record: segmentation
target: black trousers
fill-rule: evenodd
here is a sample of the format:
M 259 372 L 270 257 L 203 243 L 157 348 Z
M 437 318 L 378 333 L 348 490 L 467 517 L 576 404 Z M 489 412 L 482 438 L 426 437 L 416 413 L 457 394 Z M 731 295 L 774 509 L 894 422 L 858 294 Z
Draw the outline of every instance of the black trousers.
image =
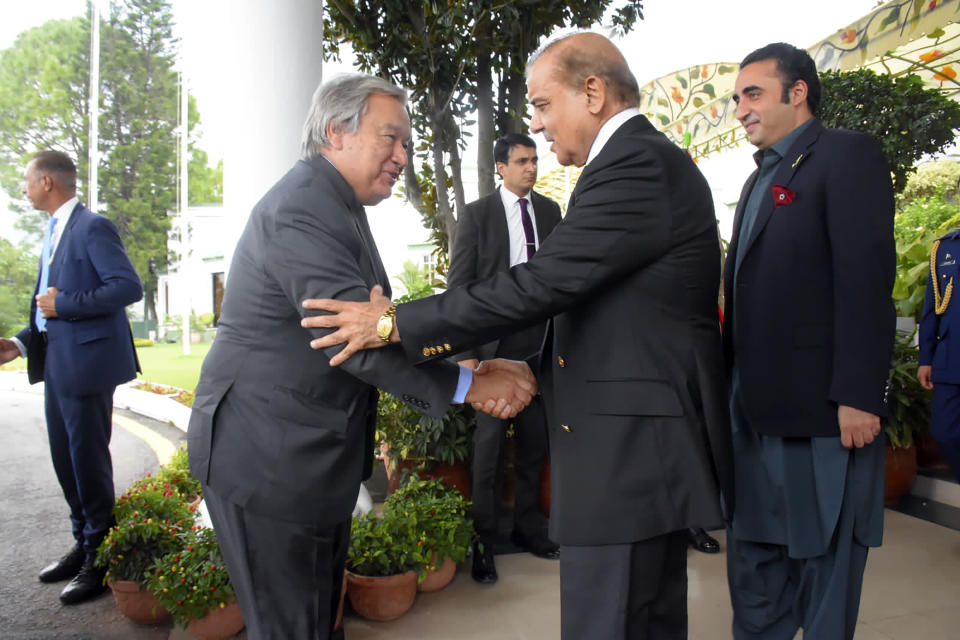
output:
M 282 521 L 252 513 L 239 506 L 222 499 L 208 486 L 203 486 L 203 493 L 238 601 L 242 610 L 249 640 L 328 640 L 332 635 L 341 592 L 350 531 L 350 519 L 330 527 L 319 527 Z
M 596 546 L 561 545 L 560 558 L 561 586 L 561 640 L 685 640 L 687 636 L 687 532 L 683 530 L 634 543 Z
M 48 367 L 45 373 L 45 414 L 52 461 L 57 478 L 69 507 L 73 535 L 78 545 L 84 549 L 88 562 L 95 558 L 97 548 L 114 522 L 113 509 L 115 499 L 112 463 L 109 447 L 112 431 L 113 388 L 100 393 L 80 396 L 67 394 L 69 390 L 62 389 L 53 367 Z
M 541 398 L 533 399 L 529 406 L 513 419 L 515 438 L 514 485 L 515 502 L 514 511 L 514 529 L 527 536 L 539 535 L 544 528 L 544 519 L 539 509 L 539 497 L 542 469 L 547 450 L 546 422 Z M 492 544 L 496 540 L 504 474 L 504 446 L 510 421 L 497 419 L 478 411 L 476 418 L 472 478 L 472 515 L 479 539 L 485 544 Z

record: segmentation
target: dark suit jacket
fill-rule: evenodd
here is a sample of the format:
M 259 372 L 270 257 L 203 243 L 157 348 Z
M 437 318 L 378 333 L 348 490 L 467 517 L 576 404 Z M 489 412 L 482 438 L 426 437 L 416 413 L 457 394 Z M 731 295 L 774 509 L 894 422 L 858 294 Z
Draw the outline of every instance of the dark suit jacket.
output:
M 942 237 L 935 257 L 936 275 L 942 302 L 949 282 L 953 280 L 953 291 L 951 299 L 942 315 L 936 314 L 932 279 L 935 274 L 929 273 L 922 316 L 919 327 L 919 365 L 932 365 L 932 380 L 937 383 L 960 384 L 960 333 L 951 332 L 952 325 L 960 323 L 960 240 L 960 231 L 954 231 Z
M 190 466 L 195 476 L 227 500 L 262 515 L 293 522 L 327 526 L 347 520 L 355 504 L 360 483 L 371 473 L 378 386 L 437 418 L 446 411 L 456 388 L 459 368 L 443 361 L 428 367 L 411 367 L 398 346 L 359 353 L 341 367 L 330 367 L 328 360 L 340 347 L 321 352 L 310 349 L 309 341 L 327 331 L 301 329 L 300 318 L 308 313 L 300 304 L 307 298 L 369 299 L 369 289 L 379 283 L 389 296 L 389 284 L 360 205 L 348 183 L 322 155 L 309 162 L 299 161 L 255 206 L 237 246 L 228 275 L 217 336 L 203 366 L 188 431 Z
M 510 268 L 510 238 L 501 193 L 498 189 L 466 206 L 457 223 L 457 232 L 450 260 L 450 268 L 447 280 L 448 288 L 453 288 L 478 280 L 487 278 Z M 531 190 L 530 195 L 533 207 L 538 238 L 541 245 L 552 230 L 561 219 L 560 208 L 555 202 Z M 499 340 L 494 341 L 458 355 L 458 359 L 476 358 L 482 360 L 496 357 Z
M 63 230 L 50 266 L 48 286 L 59 289 L 55 302 L 58 317 L 47 320 L 46 327 L 48 343 L 45 349 L 35 323 L 36 301 L 32 299 L 29 324 L 16 335 L 27 348 L 29 382 L 34 383 L 44 380 L 45 360 L 57 369 L 60 386 L 54 391 L 59 394 L 82 395 L 111 391 L 118 385 L 135 377 L 139 367 L 125 307 L 141 299 L 143 294 L 141 282 L 125 251 L 117 230 L 111 221 L 78 203 L 72 212 Z
M 552 493 L 551 538 L 565 545 L 597 545 L 635 542 L 690 526 L 712 526 L 721 523 L 719 487 L 732 499 L 730 435 L 717 306 L 720 260 L 718 237 L 709 186 L 688 156 L 639 115 L 621 126 L 579 178 L 566 214 L 532 260 L 491 278 L 398 307 L 397 318 L 403 346 L 411 359 L 425 360 L 424 349 L 449 342 L 456 351 L 552 317 L 539 372 L 549 423 Z
M 772 189 L 765 193 L 734 283 L 734 260 L 742 238 L 738 237 L 745 202 L 757 177 L 756 171 L 747 181 L 737 209 L 724 274 L 727 329 L 723 336 L 728 367 L 736 356 L 744 410 L 751 428 L 763 434 L 806 437 L 839 435 L 837 405 L 847 405 L 882 416 L 888 413 L 885 395 L 896 318 L 891 296 L 895 273 L 895 249 L 892 231 L 893 197 L 889 168 L 878 144 L 868 136 L 850 131 L 826 129 L 816 120 L 798 138 L 779 165 L 772 182 L 794 193 L 792 202 L 776 207 Z

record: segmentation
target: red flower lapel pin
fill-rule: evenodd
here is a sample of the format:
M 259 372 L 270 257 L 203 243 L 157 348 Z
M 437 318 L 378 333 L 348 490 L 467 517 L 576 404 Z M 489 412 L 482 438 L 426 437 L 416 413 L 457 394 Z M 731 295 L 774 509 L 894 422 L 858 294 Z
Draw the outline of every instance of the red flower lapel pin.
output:
M 791 190 L 781 185 L 773 185 L 772 190 L 775 209 L 781 206 L 789 205 L 794 201 L 796 194 Z

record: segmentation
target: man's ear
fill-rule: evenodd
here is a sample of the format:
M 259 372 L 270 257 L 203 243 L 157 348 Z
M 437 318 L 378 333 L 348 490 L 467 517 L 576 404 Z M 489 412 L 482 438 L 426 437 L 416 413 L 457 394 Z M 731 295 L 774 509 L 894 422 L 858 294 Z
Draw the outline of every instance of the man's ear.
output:
M 584 90 L 587 100 L 587 108 L 590 113 L 595 115 L 602 112 L 605 104 L 606 94 L 606 89 L 603 80 L 594 74 L 586 78 L 584 82 Z
M 333 123 L 328 123 L 326 129 L 326 136 L 329 141 L 328 147 L 335 150 L 341 150 L 343 147 L 343 132 L 335 128 Z
M 792 105 L 798 105 L 806 103 L 809 92 L 809 88 L 807 84 L 804 80 L 797 80 L 789 90 L 788 94 Z
M 501 178 L 502 180 L 503 176 L 503 170 L 505 166 L 505 163 L 498 161 L 495 164 L 495 168 L 497 173 Z

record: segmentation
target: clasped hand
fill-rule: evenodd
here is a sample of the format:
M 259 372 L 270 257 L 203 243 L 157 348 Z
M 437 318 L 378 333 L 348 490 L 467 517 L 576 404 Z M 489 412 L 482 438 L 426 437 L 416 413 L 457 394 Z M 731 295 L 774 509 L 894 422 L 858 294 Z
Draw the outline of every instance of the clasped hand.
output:
M 514 417 L 526 407 L 537 393 L 537 381 L 526 362 L 501 359 L 482 361 L 474 371 L 473 381 L 465 399 L 476 410 L 482 411 L 500 419 L 506 419 Z
M 330 312 L 328 314 L 304 317 L 300 325 L 306 328 L 331 328 L 336 330 L 324 336 L 311 340 L 310 345 L 312 349 L 322 349 L 344 343 L 344 348 L 330 359 L 330 366 L 338 366 L 360 350 L 383 347 L 385 343 L 379 338 L 376 331 L 378 320 L 391 305 L 391 301 L 383 295 L 381 286 L 376 286 L 371 289 L 369 302 L 355 302 L 330 299 L 307 299 L 302 302 L 303 308 Z M 537 393 L 537 383 L 528 365 L 524 362 L 499 359 L 482 362 L 474 371 L 473 382 L 465 399 L 476 409 L 501 419 L 511 418 L 524 409 Z M 391 342 L 400 342 L 399 330 L 395 327 Z

